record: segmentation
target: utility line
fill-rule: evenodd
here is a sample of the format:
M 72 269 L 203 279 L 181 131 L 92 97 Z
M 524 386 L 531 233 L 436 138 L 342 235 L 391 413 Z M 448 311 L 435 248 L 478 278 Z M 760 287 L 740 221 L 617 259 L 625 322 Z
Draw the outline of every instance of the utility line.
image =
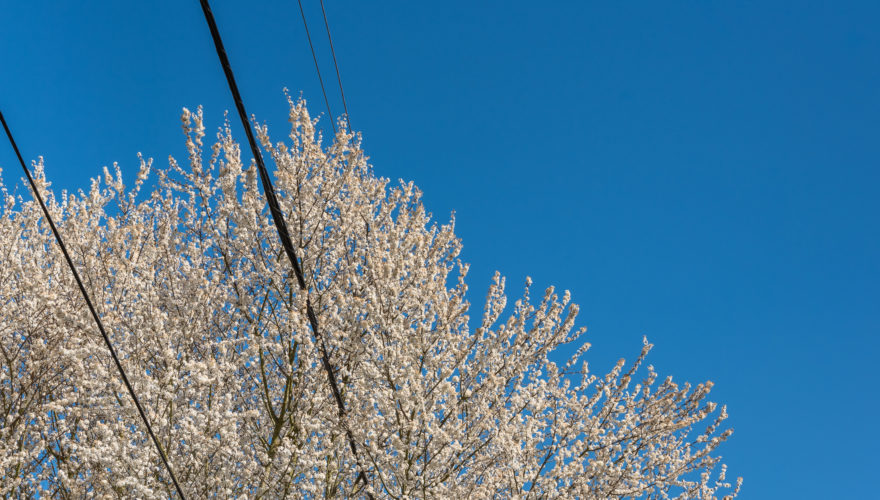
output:
M 354 485 L 363 480 L 364 487 L 368 487 L 368 480 L 360 460 L 357 445 L 347 420 L 345 407 L 323 337 L 320 333 L 317 317 L 312 306 L 307 286 L 276 196 L 274 188 L 255 140 L 234 76 L 213 15 L 208 0 L 200 0 L 201 6 L 211 33 L 218 57 L 224 72 L 260 175 L 261 181 L 270 211 L 283 248 L 293 268 L 300 289 L 306 296 L 306 304 L 307 316 L 320 352 L 322 365 L 326 373 L 333 397 L 336 403 L 340 422 L 344 427 L 347 439 L 357 465 L 358 473 Z M 372 500 L 373 495 L 367 492 L 367 496 Z
M 35 198 L 36 198 L 73 275 L 81 293 L 95 321 L 120 375 L 161 458 L 178 494 L 182 500 L 186 498 L 169 463 L 165 452 L 154 433 L 147 417 L 124 370 L 107 334 L 102 321 L 97 313 L 69 254 L 58 230 L 51 217 L 33 178 L 25 163 L 4 117 L 0 111 L 0 120 L 8 138 L 25 173 Z
M 315 67 L 329 116 L 330 123 L 335 135 L 336 131 L 334 120 L 334 117 L 331 111 L 329 102 L 317 60 L 315 52 L 309 31 L 301 0 L 298 0 L 298 3 L 305 30 L 309 44 Z
M 327 35 L 330 46 L 338 83 L 346 118 L 346 123 L 350 133 L 352 129 L 350 119 L 350 115 L 347 106 L 340 75 L 339 68 L 332 41 L 331 33 L 325 9 L 323 0 L 320 0 L 320 3 Z

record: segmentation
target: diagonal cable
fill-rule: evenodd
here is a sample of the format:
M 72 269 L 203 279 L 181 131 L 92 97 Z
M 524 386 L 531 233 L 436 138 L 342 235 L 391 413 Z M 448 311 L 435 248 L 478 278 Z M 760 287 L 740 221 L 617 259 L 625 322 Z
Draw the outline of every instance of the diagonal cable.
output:
M 334 122 L 334 118 L 331 111 L 329 102 L 319 67 L 308 27 L 301 0 L 297 0 L 310 48 L 319 81 L 329 116 L 330 123 L 335 135 L 336 131 Z
M 95 309 L 58 230 L 51 217 L 33 178 L 25 163 L 4 117 L 0 111 L 0 121 L 19 161 L 25 173 L 35 198 L 36 198 L 73 275 L 81 293 L 111 355 L 118 371 L 140 415 L 169 475 L 180 498 L 185 500 L 185 496 L 169 463 L 165 452 L 154 433 L 148 419 L 122 366 L 115 350 L 104 327 L 103 323 Z
M 336 403 L 340 422 L 345 429 L 347 439 L 358 467 L 358 474 L 354 484 L 363 481 L 366 487 L 368 480 L 360 460 L 356 442 L 346 419 L 346 412 L 344 403 L 328 353 L 324 339 L 320 332 L 318 320 L 311 303 L 308 290 L 298 258 L 293 247 L 291 238 L 276 196 L 275 191 L 253 133 L 224 47 L 208 0 L 200 0 L 201 6 L 211 33 L 218 57 L 224 72 L 259 172 L 266 199 L 283 248 L 293 268 L 300 289 L 306 296 L 306 306 L 308 319 L 320 351 L 322 365 L 326 373 L 333 397 Z M 367 491 L 368 498 L 374 497 Z
M 324 5 L 324 1 L 320 0 L 320 3 L 324 22 L 333 60 L 341 96 L 345 114 L 347 127 L 348 127 L 350 133 L 352 129 L 350 119 L 350 115 L 348 110 L 338 65 L 333 45 L 331 33 Z

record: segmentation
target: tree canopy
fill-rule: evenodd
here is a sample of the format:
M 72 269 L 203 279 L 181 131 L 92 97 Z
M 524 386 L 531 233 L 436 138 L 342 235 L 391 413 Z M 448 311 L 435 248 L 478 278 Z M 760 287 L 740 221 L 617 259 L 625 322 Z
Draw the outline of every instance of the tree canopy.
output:
M 252 161 L 244 160 L 227 123 L 207 150 L 201 110 L 182 113 L 189 158 L 157 170 L 144 158 L 133 186 L 126 186 L 118 168 L 93 181 L 88 191 L 53 194 L 38 161 L 35 176 L 179 480 L 191 497 L 340 498 L 370 494 L 390 498 L 717 498 L 737 495 L 715 450 L 732 432 L 722 427 L 727 411 L 706 399 L 713 384 L 679 385 L 643 363 L 651 347 L 646 340 L 634 363 L 618 362 L 609 374 L 593 375 L 584 359 L 588 347 L 569 293 L 550 288 L 533 296 L 530 279 L 510 305 L 504 277 L 496 274 L 481 308 L 471 306 L 454 220 L 439 225 L 424 208 L 419 189 L 375 176 L 356 136 L 341 126 L 327 146 L 302 100 L 289 100 L 291 129 L 287 142 L 273 142 L 265 125 L 256 126 L 262 146 L 275 165 L 275 186 L 307 283 L 307 293 L 299 290 L 271 222 Z M 0 223 L 0 492 L 4 496 L 168 498 L 173 491 L 36 204 L 4 187 Z M 335 404 L 306 312 L 307 297 L 316 311 L 345 410 Z M 562 345 L 573 345 L 576 352 L 566 362 L 554 362 Z M 357 480 L 359 466 L 368 480 Z

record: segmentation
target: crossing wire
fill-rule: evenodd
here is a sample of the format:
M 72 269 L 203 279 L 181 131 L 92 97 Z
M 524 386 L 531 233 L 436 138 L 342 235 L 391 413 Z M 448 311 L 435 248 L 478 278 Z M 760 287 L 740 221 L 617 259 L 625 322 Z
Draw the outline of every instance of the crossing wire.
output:
M 347 127 L 348 127 L 350 133 L 352 129 L 350 115 L 348 110 L 340 75 L 339 68 L 332 40 L 331 33 L 323 0 L 320 0 L 320 3 L 324 22 L 333 60 L 341 96 L 345 114 Z
M 0 110 L 0 121 L 25 174 L 35 197 L 38 202 L 71 271 L 91 314 L 95 321 L 120 375 L 140 415 L 170 477 L 177 492 L 181 499 L 185 500 L 185 496 L 169 463 L 165 452 L 154 433 L 147 417 L 123 368 L 101 320 L 87 292 L 57 228 L 46 206 L 31 174 L 26 165 L 4 117 Z
M 282 246 L 290 262 L 300 289 L 305 294 L 307 315 L 315 340 L 319 347 L 322 365 L 326 373 L 331 392 L 337 406 L 339 420 L 344 427 L 347 439 L 357 465 L 358 473 L 354 486 L 363 481 L 365 489 L 368 485 L 368 480 L 360 460 L 357 444 L 346 418 L 346 410 L 326 346 L 324 338 L 320 333 L 318 320 L 311 303 L 308 288 L 285 221 L 277 199 L 273 185 L 254 137 L 234 75 L 213 15 L 208 0 L 200 0 L 201 6 L 212 36 L 216 51 L 225 75 L 259 172 L 267 203 Z M 368 498 L 373 499 L 372 493 L 367 492 Z

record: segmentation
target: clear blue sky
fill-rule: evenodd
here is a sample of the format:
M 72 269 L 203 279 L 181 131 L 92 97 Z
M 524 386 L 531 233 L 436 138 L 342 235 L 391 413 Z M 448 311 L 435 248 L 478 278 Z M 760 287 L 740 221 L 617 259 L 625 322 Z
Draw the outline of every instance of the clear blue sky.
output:
M 471 273 L 472 300 L 481 301 L 493 270 L 501 270 L 517 290 L 527 274 L 540 286 L 554 284 L 572 291 L 594 347 L 589 360 L 599 370 L 638 352 L 643 334 L 657 345 L 651 359 L 661 373 L 692 381 L 714 380 L 714 399 L 727 403 L 736 432 L 722 452 L 732 474 L 746 476 L 742 499 L 871 498 L 878 461 L 876 362 L 880 348 L 880 228 L 880 31 L 878 2 L 604 2 L 367 2 L 326 0 L 354 127 L 364 132 L 366 150 L 379 175 L 416 181 L 431 211 L 444 221 L 454 209 Z M 84 188 L 101 167 L 117 160 L 131 178 L 139 150 L 164 165 L 169 154 L 186 158 L 178 117 L 182 106 L 204 105 L 210 132 L 232 106 L 197 0 L 146 2 L 8 2 L 0 20 L 0 104 L 27 158 L 44 155 L 55 187 Z M 250 2 L 215 1 L 214 10 L 249 110 L 281 136 L 287 127 L 283 86 L 308 98 L 315 113 L 324 109 L 295 0 Z M 316 0 L 304 0 L 326 77 L 333 75 Z M 0 146 L 0 161 L 7 183 L 21 177 L 11 150 Z M 342 112 L 336 92 L 331 93 L 335 113 Z

